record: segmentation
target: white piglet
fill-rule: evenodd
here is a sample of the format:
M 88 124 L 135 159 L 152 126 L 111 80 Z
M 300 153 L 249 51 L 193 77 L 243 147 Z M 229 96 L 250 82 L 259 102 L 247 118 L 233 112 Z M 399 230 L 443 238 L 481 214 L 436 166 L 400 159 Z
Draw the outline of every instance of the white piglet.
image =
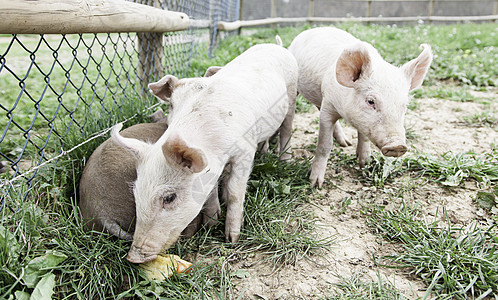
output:
M 301 33 L 294 39 L 289 49 L 296 59 L 299 66 L 298 92 L 320 109 L 319 132 L 318 142 L 310 177 L 311 184 L 321 187 L 323 183 L 327 162 L 332 146 L 332 134 L 341 145 L 350 144 L 337 121 L 342 118 L 357 129 L 358 134 L 357 155 L 360 167 L 364 167 L 370 157 L 370 140 L 378 147 L 385 156 L 402 156 L 407 150 L 404 125 L 404 120 L 409 100 L 409 92 L 421 85 L 433 58 L 430 45 L 422 44 L 423 51 L 419 56 L 398 68 L 385 61 L 371 44 L 361 41 L 345 31 L 331 27 L 323 27 L 308 30 Z
M 136 201 L 137 219 L 133 242 L 127 257 L 130 262 L 141 263 L 155 259 L 157 254 L 173 245 L 181 233 L 200 211 L 225 168 L 229 170 L 224 181 L 222 197 L 227 206 L 225 238 L 233 243 L 238 240 L 242 224 L 246 187 L 258 143 L 266 140 L 278 130 L 280 134 L 280 151 L 284 152 L 290 138 L 292 121 L 294 116 L 298 69 L 296 60 L 288 50 L 280 46 L 269 44 L 253 46 L 222 68 L 213 68 L 210 77 L 179 79 L 169 74 L 149 87 L 158 98 L 169 102 L 173 107 L 173 114 L 168 117 L 169 127 L 157 142 L 151 145 L 136 139 L 124 138 L 119 133 L 121 126 L 117 125 L 112 132 L 113 139 L 133 153 L 137 159 L 137 178 L 133 189 Z M 283 158 L 289 158 L 289 153 L 283 153 Z

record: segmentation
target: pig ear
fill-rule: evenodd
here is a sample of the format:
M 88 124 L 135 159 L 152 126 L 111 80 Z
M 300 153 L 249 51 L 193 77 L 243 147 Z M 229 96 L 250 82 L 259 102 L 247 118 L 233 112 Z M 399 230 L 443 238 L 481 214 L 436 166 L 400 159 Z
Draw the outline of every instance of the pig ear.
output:
M 178 136 L 169 138 L 163 145 L 162 148 L 163 153 L 166 159 L 172 163 L 175 163 L 190 170 L 195 173 L 202 171 L 207 165 L 207 160 L 203 151 L 197 148 L 189 147 L 183 139 Z
M 223 68 L 219 66 L 212 66 L 210 67 L 206 70 L 206 71 L 204 75 L 204 77 L 210 77 L 215 74 L 220 70 Z
M 179 80 L 175 76 L 171 75 L 166 75 L 157 82 L 151 83 L 148 86 L 152 94 L 153 94 L 158 98 L 161 100 L 168 102 L 173 92 L 177 85 Z
M 430 45 L 426 44 L 422 44 L 421 47 L 423 50 L 421 54 L 416 58 L 408 62 L 401 67 L 408 79 L 410 83 L 410 91 L 414 89 L 419 87 L 422 83 L 425 76 L 428 71 L 433 58 L 433 56 Z
M 123 126 L 121 122 L 112 127 L 111 136 L 112 140 L 119 145 L 123 147 L 133 154 L 136 158 L 140 158 L 148 147 L 150 147 L 150 145 L 142 141 L 132 138 L 126 138 L 122 136 L 119 132 Z
M 352 88 L 355 82 L 359 79 L 361 75 L 368 72 L 370 65 L 370 57 L 368 53 L 368 50 L 364 44 L 358 43 L 352 47 L 344 50 L 343 51 L 338 59 L 336 66 L 336 78 L 338 83 L 346 87 Z

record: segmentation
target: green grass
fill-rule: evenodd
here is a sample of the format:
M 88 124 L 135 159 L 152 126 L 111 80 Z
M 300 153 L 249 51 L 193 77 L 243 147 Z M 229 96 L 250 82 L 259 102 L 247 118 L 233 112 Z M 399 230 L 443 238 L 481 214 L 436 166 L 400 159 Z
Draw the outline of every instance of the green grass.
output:
M 84 162 L 105 137 L 100 137 L 75 150 L 54 164 L 40 169 L 29 192 L 19 180 L 7 195 L 7 207 L 0 212 L 0 299 L 15 293 L 20 298 L 41 292 L 52 293 L 55 299 L 109 299 L 126 298 L 155 299 L 159 298 L 190 299 L 235 298 L 236 283 L 244 280 L 249 271 L 244 269 L 232 270 L 232 264 L 260 254 L 275 270 L 309 256 L 322 254 L 334 244 L 334 237 L 324 239 L 317 236 L 309 201 L 313 192 L 308 183 L 309 161 L 300 159 L 281 164 L 275 154 L 258 155 L 248 186 L 244 216 L 245 220 L 241 240 L 236 244 L 224 243 L 224 219 L 215 227 L 202 230 L 189 240 L 181 239 L 170 252 L 196 261 L 193 271 L 162 281 L 147 281 L 136 266 L 124 260 L 130 244 L 105 234 L 92 234 L 85 230 L 78 214 L 75 193 Z M 369 224 L 384 238 L 404 250 L 395 255 L 379 258 L 379 262 L 394 267 L 401 267 L 426 281 L 430 292 L 439 297 L 478 297 L 487 293 L 490 288 L 496 295 L 496 227 L 473 226 L 466 228 L 456 227 L 448 222 L 425 221 L 420 210 L 408 205 L 392 211 L 379 207 L 364 208 Z M 419 44 L 426 42 L 433 46 L 435 59 L 423 88 L 415 92 L 409 109 L 417 111 L 419 98 L 437 98 L 454 101 L 488 103 L 495 99 L 480 99 L 470 93 L 469 89 L 486 89 L 498 85 L 496 59 L 498 44 L 496 24 L 477 24 L 390 26 L 350 24 L 337 25 L 362 39 L 372 43 L 389 62 L 399 65 L 420 54 Z M 494 147 L 487 153 L 450 153 L 435 155 L 420 153 L 396 159 L 374 155 L 370 164 L 363 170 L 358 169 L 355 157 L 335 147 L 328 168 L 348 170 L 366 186 L 389 187 L 401 194 L 403 189 L 394 184 L 399 176 L 436 182 L 448 190 L 460 185 L 466 180 L 475 180 L 482 189 L 475 197 L 476 204 L 492 213 L 496 210 L 496 182 L 498 178 L 498 149 Z M 136 97 L 123 97 L 115 91 L 122 103 L 111 100 L 110 94 L 119 84 L 115 79 L 109 79 L 110 88 L 98 108 L 74 111 L 76 119 L 85 121 L 84 131 L 75 126 L 66 133 L 71 114 L 62 110 L 54 124 L 64 137 L 50 140 L 47 153 L 54 156 L 63 141 L 68 149 L 119 121 L 139 113 L 126 126 L 147 120 L 148 111 L 142 111 L 149 105 Z M 193 58 L 188 76 L 202 76 L 208 66 L 225 64 L 252 45 L 266 42 L 275 43 L 274 34 L 279 34 L 287 47 L 297 33 L 311 26 L 252 30 L 254 34 L 230 37 L 221 41 L 210 59 L 204 51 L 208 45 L 200 45 L 200 54 Z M 342 280 L 331 293 L 323 296 L 327 299 L 404 299 L 392 282 L 365 282 L 354 276 Z M 16 81 L 3 74 L 0 78 L 0 94 L 8 105 L 14 105 L 20 90 Z M 23 127 L 30 126 L 36 106 L 23 97 L 13 118 Z M 43 71 L 47 74 L 54 61 L 43 57 L 51 57 L 58 45 L 48 37 L 36 59 Z M 2 142 L 0 150 L 14 157 L 19 154 L 18 143 L 23 140 L 19 131 L 11 131 L 8 139 Z M 25 81 L 34 98 L 39 98 L 46 85 L 46 77 L 40 72 Z M 463 120 L 474 126 L 496 126 L 496 119 L 490 111 Z M 59 89 L 66 83 L 65 60 L 51 72 L 50 84 Z M 47 90 L 40 107 L 52 117 L 59 102 L 55 92 Z M 44 143 L 48 125 L 37 118 L 33 124 L 37 134 L 31 137 Z M 86 69 L 90 80 L 102 79 L 95 62 L 91 61 Z M 91 101 L 93 93 L 104 95 L 106 90 L 83 90 L 81 100 Z M 311 105 L 300 97 L 298 101 L 298 112 L 310 111 Z M 79 82 L 85 68 L 76 66 L 71 78 Z M 59 57 L 64 57 L 64 47 L 74 42 L 67 36 L 67 43 L 61 46 Z M 27 62 L 25 57 L 18 62 L 24 75 Z M 77 95 L 77 88 L 68 86 L 66 95 Z M 341 210 L 346 211 L 352 198 L 345 198 Z M 76 98 L 66 97 L 68 107 L 74 107 Z M 97 46 L 94 55 L 99 56 L 108 51 Z M 417 132 L 408 130 L 407 138 L 417 139 Z M 107 64 L 100 69 L 101 74 L 110 74 Z M 11 57 L 26 56 L 18 48 Z M 36 42 L 26 40 L 27 47 L 34 49 Z M 27 153 L 36 157 L 36 149 Z M 26 192 L 29 196 L 21 203 Z
M 430 296 L 432 292 L 439 299 L 463 299 L 479 297 L 479 299 L 487 295 L 498 295 L 498 243 L 496 226 L 484 227 L 475 224 L 467 227 L 458 227 L 453 225 L 446 216 L 445 223 L 435 220 L 430 221 L 423 218 L 419 209 L 415 206 L 404 203 L 392 211 L 379 207 L 371 206 L 365 208 L 368 222 L 375 230 L 387 240 L 400 245 L 401 249 L 393 254 L 376 259 L 378 264 L 395 268 L 408 269 L 410 274 L 414 274 L 424 280 L 428 286 L 425 295 Z
M 9 195 L 9 207 L 16 207 L 18 211 L 2 210 L 0 221 L 0 267 L 0 298 L 16 293 L 20 295 L 33 295 L 41 291 L 51 293 L 58 299 L 111 299 L 133 297 L 154 299 L 157 295 L 179 299 L 199 299 L 224 298 L 233 296 L 234 274 L 228 271 L 228 260 L 241 259 L 249 253 L 259 252 L 276 268 L 293 263 L 298 259 L 326 251 L 333 242 L 333 238 L 319 239 L 314 232 L 313 216 L 305 209 L 310 188 L 306 179 L 310 161 L 305 160 L 280 163 L 277 155 L 269 153 L 257 157 L 248 190 L 245 214 L 245 223 L 240 241 L 234 244 L 225 243 L 223 232 L 224 219 L 220 218 L 220 224 L 209 230 L 202 230 L 189 240 L 181 240 L 171 251 L 183 257 L 201 255 L 207 259 L 197 261 L 193 271 L 187 274 L 179 275 L 162 282 L 148 282 L 137 267 L 124 259 L 131 244 L 106 234 L 93 234 L 84 228 L 78 212 L 75 193 L 84 161 L 104 138 L 99 138 L 79 148 L 50 168 L 41 169 L 25 204 L 15 202 L 23 197 L 24 190 L 13 190 Z M 62 257 L 57 263 L 46 263 L 28 282 L 23 278 L 34 260 L 45 260 L 46 251 L 57 251 L 50 256 Z M 92 118 L 86 129 L 98 132 L 115 122 L 115 118 L 105 119 Z M 68 134 L 66 145 L 71 146 L 81 141 L 81 132 L 75 131 Z M 146 113 L 134 117 L 127 125 L 146 120 Z M 137 111 L 136 104 L 126 108 L 125 115 Z M 92 132 L 85 132 L 85 137 L 90 136 Z
M 476 127 L 488 126 L 491 127 L 498 125 L 498 117 L 496 116 L 496 112 L 492 111 L 481 111 L 483 112 L 476 113 L 472 115 L 466 116 L 465 115 L 462 119 L 465 124 Z
M 498 86 L 498 63 L 496 63 L 496 56 L 498 52 L 498 29 L 494 23 L 472 24 L 433 25 L 399 26 L 369 25 L 350 23 L 336 24 L 338 28 L 346 30 L 358 38 L 368 42 L 375 46 L 386 61 L 396 65 L 400 65 L 418 56 L 420 52 L 419 45 L 423 43 L 431 44 L 435 56 L 426 80 L 426 85 L 433 85 L 439 81 L 450 79 L 469 87 L 477 89 L 484 89 L 490 86 Z M 278 34 L 282 39 L 285 47 L 289 46 L 295 36 L 302 31 L 312 27 L 308 25 L 302 27 L 278 27 L 274 29 L 259 29 L 255 34 L 238 36 L 221 41 L 210 60 L 205 54 L 194 59 L 189 76 L 202 76 L 207 68 L 212 65 L 224 65 L 230 61 L 236 56 L 255 44 L 262 43 L 275 43 L 275 35 Z
M 470 93 L 468 89 L 461 87 L 453 85 L 446 85 L 442 86 L 434 85 L 436 86 L 425 87 L 421 89 L 418 89 L 413 92 L 414 99 L 425 98 L 435 98 L 449 100 L 459 102 L 476 102 L 478 99 Z
M 365 299 L 394 300 L 409 299 L 402 295 L 396 288 L 395 283 L 392 283 L 385 279 L 382 279 L 378 273 L 378 282 L 372 282 L 361 280 L 360 274 L 356 273 L 349 278 L 344 277 L 339 275 L 340 282 L 335 284 L 334 283 L 335 289 L 328 295 L 322 298 L 329 300 L 344 300 L 348 299 L 351 300 L 355 299 L 360 300 Z
M 371 157 L 371 162 L 364 168 L 358 171 L 356 157 L 352 154 L 345 154 L 341 148 L 335 148 L 329 162 L 331 168 L 339 167 L 348 168 L 362 179 L 363 183 L 381 188 L 403 174 L 410 174 L 417 177 L 427 177 L 430 181 L 439 183 L 446 187 L 452 187 L 460 185 L 464 180 L 471 179 L 488 186 L 495 184 L 498 180 L 498 149 L 494 148 L 490 151 L 486 153 L 456 153 L 448 152 L 441 155 L 435 155 L 417 152 L 411 155 L 398 158 L 386 157 L 376 152 Z

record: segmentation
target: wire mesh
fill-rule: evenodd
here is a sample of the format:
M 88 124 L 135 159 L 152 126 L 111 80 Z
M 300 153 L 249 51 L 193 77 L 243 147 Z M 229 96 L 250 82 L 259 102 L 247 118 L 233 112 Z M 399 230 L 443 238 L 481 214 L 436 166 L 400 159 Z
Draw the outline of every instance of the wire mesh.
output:
M 142 4 L 159 6 L 163 9 L 185 12 L 193 21 L 194 26 L 184 31 L 164 34 L 148 33 L 71 34 L 61 35 L 0 35 L 0 126 L 3 130 L 0 138 L 1 190 L 0 211 L 7 207 L 14 211 L 24 202 L 41 167 L 67 154 L 65 139 L 71 130 L 83 132 L 91 118 L 96 119 L 119 113 L 122 106 L 131 101 L 143 101 L 147 107 L 155 105 L 156 100 L 147 93 L 147 82 L 155 80 L 167 73 L 183 78 L 188 74 L 190 62 L 201 44 L 209 41 L 208 28 L 195 26 L 195 20 L 206 20 L 212 31 L 218 20 L 231 21 L 238 19 L 238 0 L 189 1 L 185 0 L 168 1 L 137 0 Z M 10 195 L 22 195 L 20 200 L 10 201 Z

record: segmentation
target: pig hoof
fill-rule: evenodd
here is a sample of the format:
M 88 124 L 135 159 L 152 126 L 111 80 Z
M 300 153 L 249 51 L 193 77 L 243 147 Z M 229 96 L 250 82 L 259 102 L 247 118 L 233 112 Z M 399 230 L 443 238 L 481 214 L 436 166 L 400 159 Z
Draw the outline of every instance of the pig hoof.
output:
M 381 151 L 384 156 L 395 157 L 399 157 L 403 155 L 407 152 L 407 147 L 404 145 L 397 145 L 395 146 L 386 146 L 381 149 Z
M 370 155 L 365 158 L 358 158 L 358 163 L 360 168 L 363 169 L 370 161 Z
M 347 147 L 352 145 L 352 142 L 348 140 L 339 140 L 337 141 L 341 147 Z
M 229 234 L 227 236 L 227 242 L 229 242 L 233 243 L 237 242 L 240 236 L 240 233 L 238 232 L 229 232 Z
M 288 153 L 285 153 L 280 156 L 280 161 L 290 161 L 292 157 L 292 155 Z
M 353 145 L 352 144 L 352 142 L 343 135 L 337 136 L 334 133 L 334 139 L 335 137 L 336 141 L 341 147 L 345 147 Z
M 312 187 L 316 185 L 317 185 L 320 190 L 322 186 L 324 181 L 324 176 L 320 176 L 316 174 L 313 174 L 313 171 L 312 174 L 310 176 L 310 183 Z
M 139 249 L 134 246 L 132 246 L 126 258 L 129 262 L 138 264 L 139 263 L 143 263 L 154 260 L 157 258 L 157 254 L 144 253 Z

